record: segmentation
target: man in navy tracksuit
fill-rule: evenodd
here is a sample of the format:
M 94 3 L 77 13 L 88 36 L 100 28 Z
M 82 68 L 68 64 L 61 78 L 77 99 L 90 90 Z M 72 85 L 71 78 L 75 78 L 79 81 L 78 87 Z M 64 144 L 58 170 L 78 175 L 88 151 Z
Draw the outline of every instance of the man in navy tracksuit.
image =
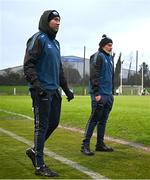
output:
M 59 123 L 61 107 L 61 96 L 58 89 L 60 86 L 66 94 L 68 101 L 74 98 L 73 94 L 69 89 L 64 75 L 61 61 L 60 48 L 59 42 L 55 38 L 59 28 L 60 22 L 60 17 L 59 13 L 55 10 L 48 10 L 43 13 L 40 19 L 39 24 L 39 32 L 35 34 L 29 39 L 27 43 L 27 47 L 24 60 L 24 72 L 26 80 L 29 82 L 30 90 L 33 103 L 34 110 L 35 126 L 34 147 L 27 150 L 26 153 L 31 160 L 35 168 L 35 174 L 38 175 L 53 177 L 58 175 L 57 173 L 50 170 L 45 164 L 43 155 L 44 143 L 56 128 Z
M 104 137 L 107 119 L 112 108 L 113 102 L 113 94 L 112 96 L 113 88 L 113 77 L 114 71 L 113 64 L 113 58 L 111 55 L 112 47 L 113 43 L 112 40 L 105 35 L 103 35 L 101 40 L 99 44 L 99 48 L 98 52 L 91 56 L 90 59 L 90 86 L 91 102 L 92 110 L 91 115 L 87 123 L 85 133 L 84 139 L 83 139 L 81 148 L 81 152 L 86 155 L 94 155 L 94 154 L 90 149 L 90 140 L 92 136 L 95 127 L 97 124 L 97 136 L 96 151 L 102 151 L 109 152 L 113 151 L 113 149 L 109 147 L 107 147 L 104 143 Z

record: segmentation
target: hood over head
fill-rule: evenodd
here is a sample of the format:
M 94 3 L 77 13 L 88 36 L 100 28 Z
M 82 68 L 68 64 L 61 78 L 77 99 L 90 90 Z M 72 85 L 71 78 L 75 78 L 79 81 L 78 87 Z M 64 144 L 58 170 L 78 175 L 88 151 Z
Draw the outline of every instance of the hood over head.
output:
M 39 30 L 47 34 L 48 34 L 48 35 L 51 39 L 55 39 L 57 32 L 56 32 L 49 28 L 48 24 L 50 20 L 51 20 L 56 17 L 60 17 L 59 13 L 55 10 L 46 10 L 46 12 L 45 10 L 41 16 L 39 23 Z

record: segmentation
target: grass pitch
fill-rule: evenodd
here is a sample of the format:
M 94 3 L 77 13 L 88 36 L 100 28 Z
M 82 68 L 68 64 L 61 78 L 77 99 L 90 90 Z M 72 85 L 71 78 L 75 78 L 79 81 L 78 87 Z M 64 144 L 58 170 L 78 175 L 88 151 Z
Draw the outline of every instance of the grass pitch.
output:
M 141 150 L 109 142 L 106 143 L 111 146 L 116 150 L 112 153 L 104 153 L 96 152 L 95 156 L 91 157 L 86 157 L 80 153 L 80 146 L 83 136 L 81 134 L 58 128 L 49 140 L 47 141 L 46 146 L 49 150 L 54 152 L 64 157 L 74 161 L 92 170 L 112 179 L 119 178 L 138 179 L 150 178 L 150 154 Z M 115 97 L 114 107 L 110 116 L 107 128 L 107 135 L 142 143 L 148 146 L 150 143 L 150 136 L 148 128 L 150 124 L 149 118 L 150 116 L 149 110 L 150 106 L 150 97 L 133 97 Z M 1 161 L 0 174 L 0 178 L 6 179 L 10 178 L 12 179 L 16 178 L 21 179 L 40 178 L 34 175 L 34 170 L 29 159 L 25 155 L 25 150 L 28 146 L 0 132 L 0 140 L 1 148 L 0 155 Z M 87 120 L 90 114 L 90 97 L 76 97 L 75 100 L 68 103 L 63 97 L 61 120 L 61 124 L 67 126 L 76 127 L 84 129 Z M 0 112 L 0 127 L 10 131 L 29 140 L 33 140 L 33 121 L 2 112 Z M 29 96 L 0 96 L 0 109 L 4 109 L 34 117 L 31 110 L 31 101 Z M 85 174 L 46 156 L 45 158 L 47 165 L 60 174 L 60 179 L 68 178 L 73 179 L 85 179 L 90 178 Z M 91 149 L 95 150 L 95 138 L 92 138 L 91 145 Z

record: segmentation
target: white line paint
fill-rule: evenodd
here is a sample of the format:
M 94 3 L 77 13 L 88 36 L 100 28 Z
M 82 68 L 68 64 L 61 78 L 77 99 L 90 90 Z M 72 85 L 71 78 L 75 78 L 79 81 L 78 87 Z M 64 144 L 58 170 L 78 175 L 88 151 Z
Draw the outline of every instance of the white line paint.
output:
M 49 149 L 45 148 L 44 151 L 44 153 L 48 156 L 61 162 L 62 163 L 67 165 L 87 175 L 93 179 L 107 179 L 107 178 L 101 175 L 100 174 L 93 171 L 88 168 L 85 167 L 75 162 L 61 156 L 53 152 L 47 150 Z M 30 146 L 32 146 L 32 142 L 28 140 L 23 137 L 16 135 L 16 134 L 6 130 L 2 128 L 0 128 L 0 132 L 1 132 L 17 140 L 18 141 L 19 141 Z
M 127 145 L 132 147 L 141 149 L 145 151 L 150 152 L 150 147 L 147 147 L 141 144 L 128 141 L 121 139 L 111 137 L 107 136 L 105 136 L 105 139 L 112 142 L 124 145 Z M 34 120 L 32 117 L 25 115 L 9 111 L 2 109 L 0 109 L 0 111 L 14 115 L 19 116 L 26 118 L 30 120 Z M 84 134 L 84 131 L 80 129 L 77 128 L 67 127 L 59 125 L 59 128 L 62 128 L 73 132 L 77 132 L 81 134 Z M 93 135 L 96 137 L 96 136 L 95 132 Z
M 116 143 L 124 145 L 127 145 L 132 147 L 141 149 L 145 151 L 150 152 L 150 147 L 147 147 L 137 143 L 131 142 L 121 139 L 113 138 L 114 137 L 105 136 L 105 140 L 106 140 Z M 81 134 L 84 134 L 84 131 L 80 129 L 77 128 L 67 127 L 59 125 L 59 128 L 62 128 L 73 132 L 77 132 Z M 94 134 L 92 135 L 96 137 L 96 133 L 92 133 Z
M 10 114 L 17 116 L 23 117 L 30 120 L 34 120 L 32 117 L 18 113 L 13 112 L 2 109 L 0 109 L 0 111 Z

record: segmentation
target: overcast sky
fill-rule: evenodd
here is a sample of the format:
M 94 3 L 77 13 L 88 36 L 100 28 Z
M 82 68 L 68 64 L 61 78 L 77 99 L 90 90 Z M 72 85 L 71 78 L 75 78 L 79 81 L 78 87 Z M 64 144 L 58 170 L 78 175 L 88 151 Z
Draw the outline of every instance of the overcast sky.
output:
M 22 65 L 24 57 L 26 42 L 28 38 L 38 31 L 38 24 L 41 14 L 46 10 L 56 9 L 60 13 L 61 19 L 61 23 L 59 31 L 57 35 L 57 39 L 60 43 L 61 47 L 61 55 L 73 55 L 83 57 L 83 50 L 86 45 L 86 58 L 89 58 L 91 54 L 97 51 L 98 45 L 102 35 L 105 34 L 112 38 L 114 45 L 113 51 L 116 52 L 116 61 L 120 52 L 122 52 L 122 57 L 124 60 L 124 66 L 128 66 L 131 59 L 133 63 L 132 66 L 135 67 L 135 51 L 139 49 L 139 65 L 143 60 L 150 65 L 150 0 L 0 0 L 0 29 L 1 27 L 0 36 L 0 69 Z

